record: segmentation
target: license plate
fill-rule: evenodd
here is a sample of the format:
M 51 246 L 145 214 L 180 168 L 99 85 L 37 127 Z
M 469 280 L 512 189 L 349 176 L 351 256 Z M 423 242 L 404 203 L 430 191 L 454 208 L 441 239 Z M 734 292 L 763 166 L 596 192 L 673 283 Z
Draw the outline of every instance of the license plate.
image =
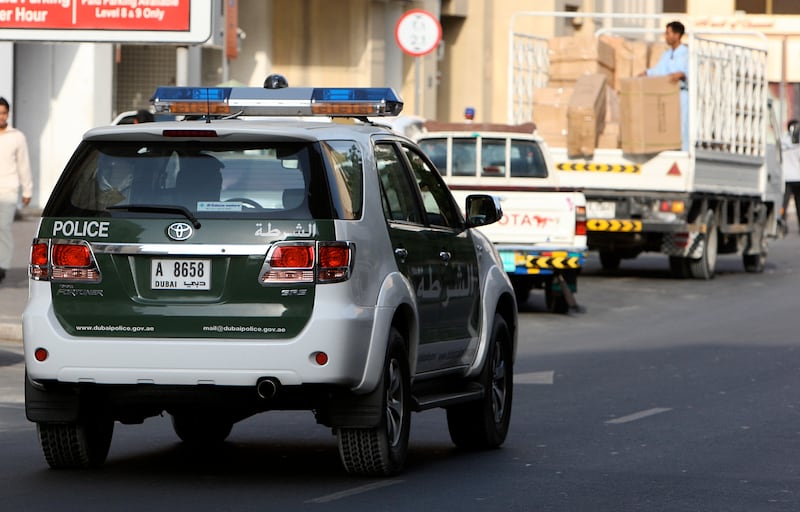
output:
M 615 203 L 611 201 L 604 201 L 600 202 L 594 201 L 589 201 L 586 205 L 586 216 L 590 219 L 611 219 L 615 217 Z
M 168 289 L 181 290 L 209 290 L 211 279 L 211 259 L 156 259 L 151 261 L 151 289 L 156 290 L 164 290 Z

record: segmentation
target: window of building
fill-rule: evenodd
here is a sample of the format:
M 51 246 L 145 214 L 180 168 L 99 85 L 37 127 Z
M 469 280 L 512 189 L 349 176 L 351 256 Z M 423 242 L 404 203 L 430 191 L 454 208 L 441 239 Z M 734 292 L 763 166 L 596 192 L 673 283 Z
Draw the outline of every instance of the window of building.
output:
M 687 13 L 687 0 L 663 0 L 663 12 L 668 13 Z
M 743 11 L 749 14 L 800 14 L 800 3 L 795 0 L 736 0 L 734 9 Z

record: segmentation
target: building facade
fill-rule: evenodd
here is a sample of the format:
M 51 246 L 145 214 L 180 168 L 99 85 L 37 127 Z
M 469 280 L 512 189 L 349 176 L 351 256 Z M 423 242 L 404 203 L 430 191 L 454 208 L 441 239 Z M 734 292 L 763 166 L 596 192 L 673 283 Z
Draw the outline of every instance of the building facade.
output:
M 773 93 L 781 105 L 781 119 L 796 117 L 794 97 L 800 80 L 800 68 L 790 69 L 789 56 L 800 52 L 800 2 L 793 0 L 332 0 L 212 0 L 212 37 L 204 44 L 188 46 L 133 41 L 126 43 L 0 42 L 0 94 L 12 101 L 12 122 L 28 135 L 36 187 L 34 205 L 42 207 L 69 157 L 86 129 L 109 122 L 119 113 L 148 106 L 150 96 L 158 85 L 203 85 L 234 84 L 261 86 L 268 73 L 282 73 L 294 86 L 391 86 L 405 99 L 405 113 L 447 121 L 461 121 L 468 106 L 475 112 L 475 121 L 508 122 L 510 32 L 521 31 L 543 37 L 589 33 L 612 27 L 650 30 L 648 37 L 659 38 L 665 22 L 678 18 L 695 30 L 717 28 L 757 30 L 768 35 L 770 50 L 770 80 L 774 82 Z M 441 44 L 432 52 L 419 58 L 404 54 L 395 40 L 395 25 L 403 13 L 412 9 L 424 9 L 439 19 L 442 29 Z M 635 20 L 631 16 L 603 19 L 579 14 L 593 12 L 611 14 L 640 13 L 651 17 Z M 579 13 L 571 18 L 543 14 L 554 11 Z M 231 29 L 229 5 L 236 4 L 235 28 Z

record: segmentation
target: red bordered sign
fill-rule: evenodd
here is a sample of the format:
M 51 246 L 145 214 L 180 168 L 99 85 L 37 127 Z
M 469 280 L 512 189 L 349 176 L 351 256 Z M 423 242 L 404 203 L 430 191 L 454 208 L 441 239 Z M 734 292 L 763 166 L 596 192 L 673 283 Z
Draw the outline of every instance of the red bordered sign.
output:
M 398 21 L 395 28 L 395 38 L 398 45 L 405 53 L 414 56 L 423 56 L 433 51 L 439 45 L 442 35 L 442 28 L 437 18 L 429 12 L 419 9 L 414 9 L 404 13 Z

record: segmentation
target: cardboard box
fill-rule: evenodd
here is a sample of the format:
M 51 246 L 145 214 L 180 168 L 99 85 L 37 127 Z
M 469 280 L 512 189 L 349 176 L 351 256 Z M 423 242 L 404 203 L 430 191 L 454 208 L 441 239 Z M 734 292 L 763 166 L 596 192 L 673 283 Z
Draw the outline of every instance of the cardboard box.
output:
M 568 114 L 567 152 L 571 156 L 591 156 L 596 148 L 598 136 L 602 133 L 606 116 L 606 76 L 602 74 L 584 75 L 577 82 L 569 103 Z
M 537 88 L 534 93 L 533 106 L 533 120 L 539 129 L 551 133 L 558 133 L 562 132 L 566 133 L 567 125 L 567 115 L 568 103 L 573 91 L 573 88 Z
M 645 71 L 648 67 L 648 61 L 649 45 L 646 41 L 630 39 L 618 36 L 602 35 L 599 38 L 614 49 L 615 53 L 615 62 L 613 83 L 613 89 L 620 90 L 620 81 L 624 78 L 634 77 Z
M 567 146 L 567 133 L 566 128 L 565 130 L 553 132 L 549 131 L 544 131 L 540 130 L 536 133 L 543 138 L 546 144 L 550 147 L 558 148 L 562 148 Z
M 550 68 L 549 73 L 551 81 L 576 81 L 581 75 L 601 73 L 607 75 L 609 81 L 613 79 L 615 63 L 615 52 L 612 46 L 601 40 L 593 37 L 579 36 L 565 36 L 548 39 L 548 51 Z
M 662 42 L 656 42 L 654 43 L 650 43 L 649 47 L 648 56 L 648 61 L 647 68 L 651 68 L 656 66 L 662 55 L 665 51 L 669 50 L 669 46 Z
M 622 88 L 620 93 L 621 139 L 621 146 L 624 152 L 635 154 L 645 154 L 681 148 L 681 112 L 679 83 L 671 81 L 668 76 L 622 79 Z
M 617 123 L 609 123 L 607 122 L 602 133 L 598 138 L 597 147 L 604 149 L 616 149 L 620 147 L 620 125 Z
M 614 69 L 615 65 L 615 61 L 614 48 L 602 40 L 593 37 L 579 36 L 565 36 L 563 37 L 553 37 L 548 40 L 548 50 L 550 63 L 567 61 L 575 61 L 582 60 L 597 61 L 609 69 Z

